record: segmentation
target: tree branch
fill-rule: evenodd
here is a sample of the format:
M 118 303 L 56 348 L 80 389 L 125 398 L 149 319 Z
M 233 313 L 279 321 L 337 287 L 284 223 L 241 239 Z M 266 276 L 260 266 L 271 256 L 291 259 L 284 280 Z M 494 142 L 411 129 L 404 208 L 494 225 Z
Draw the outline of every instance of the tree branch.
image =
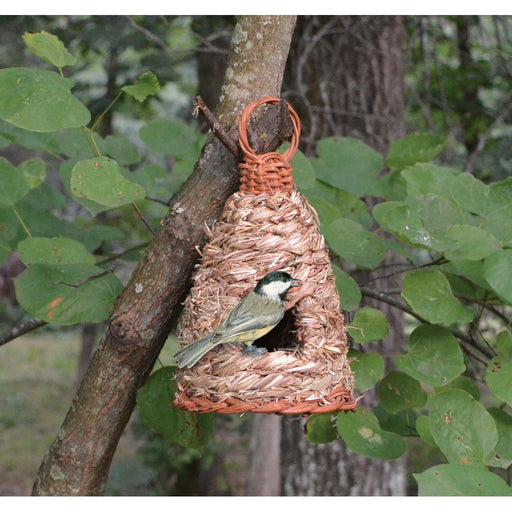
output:
M 35 318 L 20 325 L 12 327 L 10 330 L 3 332 L 0 336 L 0 346 L 4 345 L 10 341 L 27 333 L 31 331 L 46 325 L 45 321 Z
M 103 492 L 112 458 L 118 442 L 134 407 L 137 390 L 145 381 L 177 317 L 197 255 L 196 247 L 203 243 L 205 223 L 212 224 L 221 212 L 224 202 L 238 187 L 237 159 L 212 135 L 206 143 L 193 173 L 173 200 L 156 236 L 144 254 L 117 303 L 104 338 L 98 347 L 57 436 L 41 464 L 33 490 L 33 495 L 99 495 Z M 235 138 L 237 117 L 250 101 L 266 95 L 278 96 L 295 22 L 295 16 L 241 16 L 234 31 L 228 68 L 216 117 L 230 136 Z
M 217 120 L 202 98 L 198 95 L 194 101 L 194 108 L 193 115 L 196 117 L 201 113 L 213 133 L 222 143 L 236 158 L 240 159 L 242 156 L 240 148 L 236 142 L 227 134 L 221 125 Z

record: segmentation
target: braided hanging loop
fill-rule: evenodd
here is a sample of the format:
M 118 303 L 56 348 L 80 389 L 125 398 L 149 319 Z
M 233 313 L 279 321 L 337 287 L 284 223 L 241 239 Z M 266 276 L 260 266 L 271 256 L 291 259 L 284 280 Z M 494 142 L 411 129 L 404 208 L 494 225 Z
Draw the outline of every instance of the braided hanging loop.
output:
M 229 414 L 248 412 L 291 414 L 306 414 L 356 409 L 357 401 L 352 395 L 353 377 L 347 358 L 347 343 L 344 320 L 324 237 L 319 233 L 316 213 L 289 179 L 291 175 L 289 164 L 296 150 L 296 136 L 285 154 L 255 155 L 246 143 L 246 131 L 240 129 L 240 143 L 247 157 L 240 166 L 248 178 L 228 200 L 221 215 L 214 226 L 206 231 L 210 241 L 203 247 L 201 263 L 196 269 L 193 286 L 186 300 L 178 337 L 183 345 L 188 345 L 214 330 L 225 316 L 255 285 L 266 273 L 282 269 L 303 282 L 302 286 L 288 293 L 286 309 L 291 319 L 284 336 L 291 336 L 294 342 L 288 347 L 256 356 L 242 353 L 243 347 L 232 344 L 219 345 L 203 356 L 192 368 L 179 370 L 176 375 L 178 390 L 173 403 L 178 407 L 195 412 L 215 412 Z M 245 127 L 252 109 L 270 100 L 264 98 L 248 106 L 240 122 L 240 128 Z M 294 122 L 295 136 L 300 132 L 300 123 L 297 117 Z M 271 162 L 273 169 L 265 170 L 262 162 Z
M 238 165 L 241 169 L 240 186 L 240 191 L 247 191 L 256 195 L 264 193 L 273 194 L 281 190 L 290 191 L 294 190 L 291 162 L 298 148 L 300 133 L 300 120 L 297 114 L 288 103 L 288 108 L 294 129 L 290 145 L 283 154 L 276 152 L 270 152 L 259 155 L 254 152 L 249 142 L 247 128 L 251 113 L 258 107 L 266 103 L 272 104 L 281 101 L 277 98 L 269 97 L 264 97 L 249 104 L 244 111 L 239 121 L 239 142 L 244 154 L 244 161 Z

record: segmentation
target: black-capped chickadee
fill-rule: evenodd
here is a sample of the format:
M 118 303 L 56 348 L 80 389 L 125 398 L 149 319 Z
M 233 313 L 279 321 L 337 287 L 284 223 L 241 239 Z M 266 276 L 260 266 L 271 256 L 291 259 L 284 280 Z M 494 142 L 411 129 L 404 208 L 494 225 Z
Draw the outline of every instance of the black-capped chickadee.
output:
M 174 356 L 179 368 L 185 367 L 190 368 L 205 354 L 214 347 L 222 343 L 239 343 L 251 347 L 254 341 L 262 337 L 276 326 L 284 316 L 286 295 L 290 288 L 300 286 L 300 280 L 294 279 L 284 271 L 274 271 L 264 276 L 257 284 L 254 289 L 235 306 L 222 321 L 215 331 L 177 352 Z

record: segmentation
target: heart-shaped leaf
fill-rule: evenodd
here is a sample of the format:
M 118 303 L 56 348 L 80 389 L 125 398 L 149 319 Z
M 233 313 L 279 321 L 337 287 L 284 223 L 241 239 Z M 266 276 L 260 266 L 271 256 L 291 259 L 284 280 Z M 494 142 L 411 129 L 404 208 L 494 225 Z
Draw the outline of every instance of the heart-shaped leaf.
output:
M 70 325 L 85 322 L 97 323 L 106 320 L 110 315 L 114 304 L 117 297 L 122 290 L 122 284 L 113 274 L 106 274 L 98 267 L 86 264 L 52 265 L 37 263 L 30 266 L 15 278 L 16 296 L 21 306 L 30 314 L 47 322 L 59 325 Z
M 405 451 L 405 443 L 400 435 L 382 430 L 375 415 L 368 410 L 359 406 L 355 412 L 343 413 L 339 414 L 337 420 L 337 428 L 340 435 L 345 442 L 347 446 L 351 451 L 370 457 L 380 459 L 394 459 L 400 457 Z
M 442 386 L 458 377 L 465 369 L 463 354 L 456 339 L 448 329 L 437 325 L 420 325 L 414 329 L 410 336 L 407 354 L 396 357 L 396 364 L 404 372 L 421 382 L 434 386 Z
M 177 389 L 174 377 L 176 367 L 163 367 L 151 374 L 147 381 L 137 394 L 137 405 L 145 422 L 165 437 L 170 443 L 201 450 L 207 445 L 213 432 L 213 414 L 197 414 L 187 411 L 183 411 L 173 406 L 172 402 Z
M 456 464 L 479 464 L 483 466 L 493 453 L 498 441 L 498 434 L 495 421 L 480 403 L 475 400 L 465 391 L 454 389 L 435 394 L 432 398 L 430 416 L 430 428 L 436 443 L 451 463 Z
M 73 80 L 61 77 L 58 73 L 51 71 L 36 70 L 25 68 L 8 68 L 0 70 L 0 118 L 18 127 L 38 132 L 55 132 L 63 129 L 84 126 L 90 121 L 90 113 L 83 103 L 74 97 L 70 92 L 74 84 Z
M 112 208 L 118 207 L 145 198 L 145 191 L 140 185 L 125 178 L 122 174 L 117 162 L 107 157 L 100 157 L 82 161 L 76 163 L 72 170 L 71 179 L 71 191 L 78 197 L 94 201 L 102 205 Z
M 512 490 L 503 479 L 491 472 L 481 467 L 475 466 L 466 466 L 454 464 L 442 464 L 430 468 L 422 473 L 413 475 L 418 483 L 418 492 L 419 496 L 512 496 Z

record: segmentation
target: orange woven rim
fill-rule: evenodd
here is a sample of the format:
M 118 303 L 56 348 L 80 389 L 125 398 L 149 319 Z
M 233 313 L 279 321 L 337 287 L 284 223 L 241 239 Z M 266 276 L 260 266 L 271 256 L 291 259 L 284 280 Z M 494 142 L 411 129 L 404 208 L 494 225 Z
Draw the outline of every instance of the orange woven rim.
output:
M 330 395 L 317 400 L 299 401 L 282 399 L 270 402 L 256 401 L 249 402 L 235 398 L 229 398 L 225 399 L 221 402 L 214 402 L 208 399 L 201 397 L 190 397 L 181 391 L 177 391 L 173 404 L 178 408 L 197 413 L 203 413 L 214 412 L 222 414 L 241 414 L 246 412 L 257 413 L 296 414 L 306 415 L 331 412 L 341 410 L 350 411 L 355 411 L 357 406 L 357 399 L 353 397 L 350 391 L 343 388 L 331 391 Z
M 294 187 L 292 175 L 293 170 L 290 163 L 298 148 L 301 126 L 299 116 L 287 101 L 285 102 L 288 108 L 294 129 L 290 145 L 283 154 L 276 152 L 271 152 L 259 155 L 255 153 L 248 140 L 247 126 L 252 112 L 258 107 L 266 103 L 273 104 L 280 102 L 278 97 L 266 96 L 247 105 L 243 112 L 238 124 L 239 142 L 244 155 L 244 161 L 238 165 L 241 170 L 240 191 L 248 191 L 257 195 L 263 193 L 273 194 L 281 190 L 291 191 Z

